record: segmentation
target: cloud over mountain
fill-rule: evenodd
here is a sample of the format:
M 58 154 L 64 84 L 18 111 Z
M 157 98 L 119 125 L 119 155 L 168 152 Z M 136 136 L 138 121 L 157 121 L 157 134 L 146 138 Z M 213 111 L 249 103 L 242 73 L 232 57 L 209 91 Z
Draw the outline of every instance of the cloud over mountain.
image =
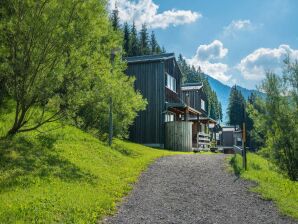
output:
M 186 60 L 188 61 L 187 62 L 197 68 L 201 67 L 201 69 L 204 73 L 208 74 L 214 78 L 219 80 L 223 82 L 227 82 L 231 77 L 231 76 L 227 74 L 227 73 L 229 69 L 228 65 L 220 62 L 219 60 L 223 58 L 227 55 L 228 51 L 228 49 L 223 47 L 223 43 L 218 40 L 214 40 L 212 43 L 205 45 L 200 45 L 197 50 L 195 55 L 191 58 Z
M 246 80 L 262 80 L 265 76 L 266 71 L 270 71 L 280 73 L 282 69 L 283 64 L 283 60 L 289 55 L 293 59 L 298 59 L 298 50 L 294 50 L 288 45 L 281 45 L 277 48 L 260 48 L 243 58 L 240 62 L 237 67 L 238 69 Z

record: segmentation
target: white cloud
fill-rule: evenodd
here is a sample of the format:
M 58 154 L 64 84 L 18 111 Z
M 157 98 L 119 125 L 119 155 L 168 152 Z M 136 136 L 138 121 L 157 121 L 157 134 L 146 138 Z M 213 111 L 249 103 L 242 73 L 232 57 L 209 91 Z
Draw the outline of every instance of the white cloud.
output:
M 110 10 L 114 9 L 116 3 L 119 11 L 119 18 L 124 22 L 128 22 L 132 23 L 134 21 L 137 27 L 140 28 L 142 24 L 146 23 L 150 28 L 160 28 L 164 29 L 171 25 L 175 26 L 194 22 L 203 16 L 197 12 L 193 12 L 189 10 L 179 10 L 173 9 L 165 11 L 161 13 L 158 13 L 159 6 L 152 1 L 154 0 L 140 0 L 136 1 L 122 0 L 109 0 L 109 8 Z
M 226 56 L 228 52 L 228 49 L 224 48 L 223 43 L 218 40 L 216 40 L 211 43 L 207 45 L 200 45 L 197 50 L 195 55 L 191 58 L 186 60 L 188 61 L 187 62 L 197 68 L 199 68 L 200 67 L 203 72 L 211 76 L 216 79 L 226 83 L 230 80 L 231 76 L 226 73 L 229 71 L 229 67 L 227 64 L 221 63 L 218 61 Z
M 196 57 L 201 61 L 205 61 L 215 59 L 220 59 L 224 57 L 225 57 L 228 52 L 228 49 L 223 47 L 223 43 L 218 40 L 214 40 L 211 44 L 205 45 L 200 45 L 197 50 L 195 57 Z
M 280 73 L 282 70 L 283 61 L 288 54 L 293 59 L 298 59 L 298 50 L 291 49 L 289 45 L 281 45 L 277 48 L 260 48 L 256 50 L 241 60 L 237 67 L 238 69 L 246 80 L 262 80 L 265 76 L 266 71 L 270 71 Z
M 224 27 L 224 35 L 229 36 L 229 35 L 233 35 L 237 32 L 240 31 L 244 31 L 253 30 L 255 28 L 252 24 L 250 20 L 233 20 L 228 26 Z

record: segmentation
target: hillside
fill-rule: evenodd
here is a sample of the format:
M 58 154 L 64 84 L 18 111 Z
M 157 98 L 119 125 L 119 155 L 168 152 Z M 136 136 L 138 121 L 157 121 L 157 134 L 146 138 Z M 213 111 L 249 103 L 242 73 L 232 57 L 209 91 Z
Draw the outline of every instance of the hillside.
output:
M 218 98 L 222 105 L 222 109 L 224 118 L 223 121 L 226 122 L 227 120 L 227 110 L 231 88 L 230 86 L 226 85 L 215 79 L 210 76 L 207 75 L 209 83 L 211 87 L 216 93 Z M 252 93 L 260 94 L 260 95 L 264 96 L 264 94 L 256 90 L 250 90 L 237 85 L 238 91 L 239 89 L 246 100 L 251 94 Z
M 158 157 L 175 154 L 172 152 L 154 149 L 120 140 L 115 140 L 113 147 L 111 148 L 91 135 L 71 126 L 53 123 L 40 130 L 40 132 L 31 132 L 19 134 L 12 139 L 0 140 L 0 223 L 95 223 L 105 215 L 109 214 L 115 209 L 115 205 L 131 188 L 131 183 L 135 182 L 142 170 L 146 168 L 148 164 Z M 12 110 L 0 108 L 0 138 L 6 132 L 12 118 Z

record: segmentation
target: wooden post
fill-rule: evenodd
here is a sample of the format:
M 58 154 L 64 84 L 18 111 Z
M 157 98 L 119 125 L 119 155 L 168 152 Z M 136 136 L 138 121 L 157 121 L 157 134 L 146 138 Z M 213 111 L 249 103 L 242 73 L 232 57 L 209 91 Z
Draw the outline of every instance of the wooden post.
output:
M 242 155 L 243 159 L 243 167 L 246 171 L 247 169 L 247 164 L 246 149 L 245 145 L 246 141 L 246 133 L 245 118 L 245 104 L 243 107 L 243 117 L 242 132 L 242 141 L 243 157 Z

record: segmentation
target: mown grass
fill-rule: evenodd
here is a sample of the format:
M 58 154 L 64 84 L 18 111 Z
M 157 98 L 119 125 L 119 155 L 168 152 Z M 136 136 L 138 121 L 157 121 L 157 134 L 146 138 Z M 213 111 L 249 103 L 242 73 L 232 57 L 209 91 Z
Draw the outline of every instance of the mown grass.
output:
M 104 216 L 112 213 L 115 209 L 115 205 L 123 196 L 127 194 L 142 171 L 154 160 L 159 157 L 177 154 L 169 151 L 149 148 L 144 146 L 115 139 L 112 149 L 91 135 L 71 126 L 62 126 L 59 122 L 47 126 L 41 130 L 46 133 L 34 132 L 19 134 L 11 139 L 0 140 L 0 223 L 95 223 Z M 11 112 L 2 108 L 0 112 L 0 136 L 6 132 L 11 122 L 12 116 Z M 57 128 L 56 130 L 48 131 Z
M 277 167 L 275 166 L 269 161 L 259 155 L 251 153 L 248 153 L 247 158 L 247 171 L 242 170 L 242 159 L 240 155 L 235 156 L 230 158 L 230 164 L 236 174 L 245 179 L 253 181 L 257 183 L 256 187 L 252 188 L 252 191 L 260 193 L 262 197 L 266 200 L 273 200 L 277 205 L 281 213 L 292 217 L 298 220 L 298 182 L 292 181 L 288 178 L 280 173 Z

